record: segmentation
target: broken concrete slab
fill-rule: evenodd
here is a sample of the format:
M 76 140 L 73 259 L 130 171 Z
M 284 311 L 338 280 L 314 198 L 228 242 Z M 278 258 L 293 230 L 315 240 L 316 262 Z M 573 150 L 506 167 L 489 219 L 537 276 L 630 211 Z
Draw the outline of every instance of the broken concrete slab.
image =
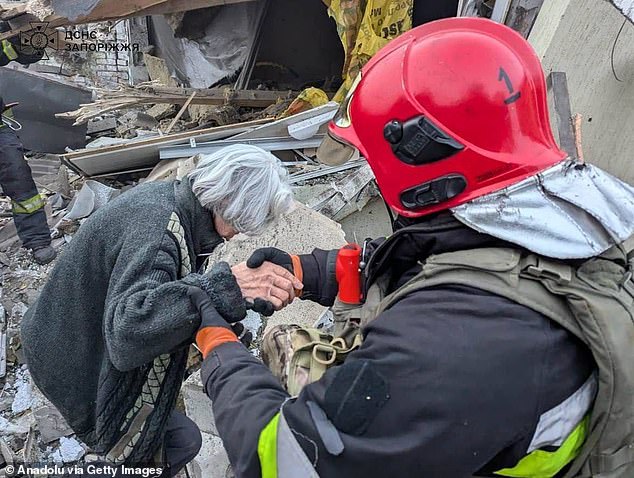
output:
M 171 74 L 165 60 L 145 53 L 143 57 L 151 80 L 159 82 L 164 86 L 173 87 L 179 87 L 178 83 Z
M 181 390 L 185 406 L 186 415 L 196 423 L 202 432 L 218 436 L 218 433 L 213 415 L 211 404 L 211 400 L 207 396 L 204 391 L 200 373 L 197 371 L 190 376 L 183 384 Z
M 299 203 L 295 203 L 295 209 L 284 216 L 275 224 L 258 237 L 248 237 L 240 234 L 218 248 L 210 258 L 211 263 L 224 260 L 233 265 L 246 260 L 256 248 L 267 247 L 275 247 L 296 254 L 310 253 L 314 248 L 327 249 L 339 248 L 346 243 L 341 226 L 335 222 Z M 296 300 L 286 308 L 276 313 L 268 319 L 266 329 L 276 325 L 292 323 L 310 327 L 320 316 L 325 308 L 315 303 L 308 301 Z
M 30 375 L 28 371 L 25 367 L 16 373 L 15 391 L 15 395 L 11 410 L 13 414 L 19 414 L 31 408 L 34 399 L 33 392 L 33 387 Z
M 106 204 L 120 192 L 115 189 L 93 180 L 87 180 L 78 194 L 74 197 L 72 206 L 64 218 L 68 220 L 75 220 L 87 217 L 95 211 Z
M 375 239 L 388 236 L 392 234 L 392 229 L 390 219 L 387 213 L 386 207 L 381 198 L 374 198 L 364 207 L 359 211 L 355 211 L 340 221 L 342 227 L 349 242 L 361 242 L 368 238 Z
M 307 203 L 307 206 L 334 220 L 339 220 L 356 210 L 361 210 L 371 198 L 373 194 L 364 194 L 368 189 L 376 196 L 378 192 L 371 182 L 375 179 L 373 173 L 369 165 L 365 165 L 356 170 L 337 181 L 331 184 L 331 189 L 317 196 Z M 343 211 L 348 207 L 349 211 Z
M 147 110 L 146 114 L 158 121 L 166 118 L 172 115 L 176 112 L 176 107 L 171 104 L 156 104 Z
M 207 433 L 202 432 L 202 446 L 198 456 L 186 467 L 193 478 L 231 478 L 234 476 L 225 450 L 221 438 Z
M 77 461 L 85 455 L 86 451 L 80 442 L 73 437 L 69 438 L 65 437 L 60 438 L 59 446 L 49 457 L 49 459 L 58 464 L 68 463 L 72 463 Z
M 49 443 L 62 437 L 66 437 L 71 435 L 74 433 L 60 413 L 52 404 L 46 404 L 39 407 L 33 411 L 33 416 L 36 422 L 37 428 L 44 443 Z
M 92 120 L 87 123 L 87 134 L 94 134 L 115 129 L 117 125 L 117 120 L 113 117 L 107 117 L 100 120 Z

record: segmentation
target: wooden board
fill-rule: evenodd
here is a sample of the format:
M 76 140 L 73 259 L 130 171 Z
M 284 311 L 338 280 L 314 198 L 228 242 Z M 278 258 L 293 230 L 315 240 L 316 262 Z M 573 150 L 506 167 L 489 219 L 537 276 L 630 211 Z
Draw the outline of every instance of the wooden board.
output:
M 161 4 L 144 10 L 143 15 L 152 15 L 172 13 L 193 10 L 215 6 L 219 6 L 246 2 L 256 0 L 191 0 L 187 1 L 179 0 L 169 0 Z
M 176 145 L 186 143 L 193 137 L 198 141 L 211 141 L 249 131 L 258 126 L 266 123 L 271 120 L 258 120 L 239 124 L 186 132 L 159 137 L 99 148 L 93 150 L 87 149 L 60 156 L 63 162 L 81 174 L 90 176 L 120 171 L 150 167 L 156 165 L 159 161 L 159 149 L 166 146 Z

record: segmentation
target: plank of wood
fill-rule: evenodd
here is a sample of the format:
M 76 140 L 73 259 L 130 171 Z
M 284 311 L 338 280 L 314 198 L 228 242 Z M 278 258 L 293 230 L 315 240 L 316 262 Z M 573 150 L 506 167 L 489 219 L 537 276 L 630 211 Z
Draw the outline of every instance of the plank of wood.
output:
M 97 22 L 143 16 L 172 13 L 210 7 L 241 3 L 254 0 L 102 0 L 89 14 L 72 21 L 59 15 L 54 14 L 37 20 L 48 23 L 51 28 Z M 0 39 L 6 39 L 28 30 L 30 26 L 28 24 L 14 28 L 8 32 L 0 34 Z M 29 13 L 27 5 L 6 10 L 8 15 L 15 18 L 25 13 Z
M 270 122 L 270 120 L 265 119 L 243 123 L 180 133 L 105 147 L 92 150 L 88 149 L 83 150 L 61 156 L 62 161 L 80 174 L 91 176 L 119 171 L 143 168 L 156 165 L 159 161 L 159 149 L 162 147 L 187 143 L 192 137 L 199 141 L 210 141 L 252 130 L 257 126 Z
M 0 19 L 6 21 L 26 13 L 26 4 L 18 5 L 12 4 L 0 3 Z
M 240 3 L 244 3 L 248 1 L 256 1 L 254 0 L 190 0 L 186 1 L 180 0 L 168 0 L 162 4 L 147 9 L 143 11 L 143 15 L 153 15 L 173 13 L 217 6 L 227 5 Z
M 196 95 L 197 93 L 198 92 L 194 91 L 183 105 L 176 115 L 170 123 L 164 134 L 169 134 L 177 122 L 186 110 L 188 106 L 189 106 Z
M 188 102 L 194 105 L 204 105 L 217 106 L 228 104 L 240 107 L 263 108 L 270 106 L 280 100 L 296 97 L 298 93 L 293 91 L 231 90 L 227 88 L 203 89 L 157 87 L 148 91 L 131 89 L 98 92 L 99 99 L 92 103 L 80 105 L 79 109 L 70 112 L 58 113 L 55 117 L 75 120 L 75 124 L 82 124 L 94 117 L 100 116 L 105 112 L 139 106 L 145 104 L 167 104 L 182 105 Z
M 101 0 L 90 13 L 72 22 L 75 24 L 97 22 L 112 19 L 138 15 L 144 10 L 166 2 L 166 0 Z
M 199 90 L 188 88 L 175 89 L 173 94 L 166 91 L 161 91 L 156 94 L 144 93 L 134 93 L 133 97 L 144 103 L 150 104 L 157 103 L 184 104 L 190 95 L 196 91 L 196 97 L 192 100 L 192 104 L 205 105 L 221 105 L 227 103 L 243 107 L 264 108 L 274 103 L 279 99 L 284 99 L 293 98 L 299 92 L 289 91 L 245 90 L 231 90 L 224 88 L 203 89 Z

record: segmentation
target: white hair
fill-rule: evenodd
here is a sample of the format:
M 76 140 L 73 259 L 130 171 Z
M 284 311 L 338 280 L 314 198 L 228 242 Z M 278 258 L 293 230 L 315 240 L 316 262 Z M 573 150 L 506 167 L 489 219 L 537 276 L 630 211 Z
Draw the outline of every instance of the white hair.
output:
M 201 155 L 197 166 L 188 176 L 193 192 L 203 207 L 211 211 L 239 232 L 254 235 L 261 233 L 267 226 L 290 208 L 292 203 L 292 193 L 287 181 L 287 173 L 280 160 L 269 152 L 252 145 L 237 144 L 226 147 L 212 154 Z

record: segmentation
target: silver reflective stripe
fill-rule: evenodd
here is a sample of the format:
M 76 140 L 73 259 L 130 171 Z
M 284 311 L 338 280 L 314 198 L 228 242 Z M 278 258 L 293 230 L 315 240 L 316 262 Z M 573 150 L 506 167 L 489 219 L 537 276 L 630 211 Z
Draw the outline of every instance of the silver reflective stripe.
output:
M 596 167 L 589 165 L 577 170 L 572 162 L 566 161 L 504 189 L 481 197 L 452 209 L 456 218 L 473 229 L 522 246 L 533 252 L 548 257 L 561 259 L 593 257 L 602 253 L 610 247 L 627 239 L 634 233 L 634 188 Z
M 277 478 L 320 478 L 313 466 L 297 441 L 284 416 L 281 410 L 278 424 L 277 437 Z
M 572 395 L 559 405 L 541 415 L 535 433 L 527 451 L 527 454 L 535 450 L 548 446 L 560 446 L 590 410 L 597 392 L 597 380 L 595 374 L 592 374 L 586 382 Z

